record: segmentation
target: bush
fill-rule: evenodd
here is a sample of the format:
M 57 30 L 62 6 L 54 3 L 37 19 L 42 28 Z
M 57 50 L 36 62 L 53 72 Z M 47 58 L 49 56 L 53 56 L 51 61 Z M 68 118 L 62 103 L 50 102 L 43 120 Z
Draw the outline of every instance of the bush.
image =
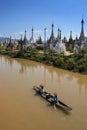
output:
M 20 51 L 18 53 L 17 52 L 15 56 L 13 57 L 18 58 L 24 57 L 24 53 Z
M 52 63 L 57 67 L 59 67 L 64 68 L 65 64 L 64 62 L 64 58 L 62 57 L 58 57 L 54 59 L 56 60 Z
M 75 68 L 76 63 L 75 62 L 73 58 L 69 58 L 66 63 L 66 66 L 68 70 L 74 70 Z

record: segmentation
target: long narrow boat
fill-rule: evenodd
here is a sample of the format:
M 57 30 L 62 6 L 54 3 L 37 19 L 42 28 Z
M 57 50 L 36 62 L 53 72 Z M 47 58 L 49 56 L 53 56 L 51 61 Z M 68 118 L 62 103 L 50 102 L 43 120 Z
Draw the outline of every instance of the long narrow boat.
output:
M 53 102 L 53 95 L 51 93 L 45 91 L 43 94 L 40 94 L 39 91 L 40 90 L 38 86 L 34 86 L 33 89 L 43 98 L 52 104 Z M 62 102 L 63 101 L 58 100 L 58 103 L 56 103 L 56 107 L 59 108 L 61 108 L 65 110 L 71 111 L 73 109 L 71 107 Z M 48 96 L 50 94 L 50 98 L 47 98 L 47 94 Z

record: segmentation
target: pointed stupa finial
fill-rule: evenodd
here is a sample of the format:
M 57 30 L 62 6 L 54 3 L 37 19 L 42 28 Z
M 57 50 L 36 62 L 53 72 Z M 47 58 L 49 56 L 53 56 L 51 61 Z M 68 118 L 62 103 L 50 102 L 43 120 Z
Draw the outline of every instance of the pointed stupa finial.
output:
M 82 24 L 84 24 L 84 19 L 82 15 L 81 25 Z
M 70 31 L 70 39 L 72 39 L 72 31 Z
M 34 36 L 33 38 L 34 34 L 34 30 L 32 26 L 32 37 L 31 35 L 32 39 L 32 42 L 34 42 Z
M 61 38 L 61 29 L 60 31 L 60 40 Z
M 21 35 L 21 42 L 22 40 L 22 33 Z
M 84 33 L 84 20 L 82 15 L 81 26 L 81 30 L 80 37 L 79 38 L 80 42 L 84 41 L 85 36 Z
M 52 21 L 52 31 L 51 36 L 55 37 L 54 36 L 54 23 Z
M 60 36 L 60 29 L 58 27 L 58 40 Z
M 9 42 L 11 43 L 11 35 L 10 38 Z
M 25 28 L 25 31 L 24 40 L 26 40 L 26 34 L 27 32 Z
M 32 34 L 34 30 L 32 26 Z

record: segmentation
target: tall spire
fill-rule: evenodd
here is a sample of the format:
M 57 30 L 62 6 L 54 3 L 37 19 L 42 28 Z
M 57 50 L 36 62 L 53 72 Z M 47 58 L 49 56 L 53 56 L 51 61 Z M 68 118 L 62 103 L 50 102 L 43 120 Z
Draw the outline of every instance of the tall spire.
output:
M 21 42 L 22 40 L 22 33 L 21 35 Z
M 24 41 L 23 39 L 24 44 L 27 44 L 28 42 L 26 35 L 26 31 L 27 32 L 25 29 Z
M 79 38 L 80 42 L 84 41 L 84 36 L 85 38 L 84 33 L 84 19 L 82 17 L 81 24 L 81 30 L 80 37 Z
M 52 22 L 52 30 L 50 39 L 51 43 L 53 43 L 55 38 L 54 37 L 54 24 Z
M 25 33 L 24 40 L 26 40 L 26 33 L 27 31 L 25 29 Z
M 58 40 L 60 37 L 60 29 L 58 27 Z
M 70 39 L 72 39 L 72 31 L 70 31 Z
M 34 30 L 32 26 L 32 31 L 31 29 L 32 33 L 29 41 L 30 43 L 34 43 L 34 39 L 33 34 L 34 36 Z
M 11 43 L 11 35 L 10 38 L 9 42 Z
M 32 26 L 32 28 L 32 39 L 33 41 L 33 36 L 34 30 Z
M 52 31 L 51 36 L 54 37 L 54 32 L 53 27 L 54 29 L 54 24 L 52 24 Z
M 46 28 L 44 28 L 44 43 L 46 43 Z
M 47 42 L 49 45 L 52 44 L 54 44 L 55 40 L 54 33 L 54 24 L 52 22 L 52 28 L 51 35 Z
M 60 31 L 60 40 L 61 38 L 61 29 Z
M 61 39 L 61 31 L 58 27 L 58 39 Z
M 70 31 L 70 35 L 69 42 L 71 45 L 73 43 L 72 32 L 73 31 Z

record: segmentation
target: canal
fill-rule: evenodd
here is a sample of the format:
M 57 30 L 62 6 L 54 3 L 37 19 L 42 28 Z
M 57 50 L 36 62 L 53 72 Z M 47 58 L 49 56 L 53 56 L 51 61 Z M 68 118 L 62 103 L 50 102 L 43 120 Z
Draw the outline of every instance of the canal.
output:
M 1 56 L 0 54 L 0 130 L 86 130 L 87 128 L 87 75 L 83 75 L 52 67 L 53 66 L 48 66 L 41 63 L 23 59 L 17 59 L 11 58 L 7 56 Z M 59 99 L 68 105 L 72 107 L 72 111 L 71 112 L 67 112 L 60 109 L 54 110 L 53 107 L 39 96 L 35 95 L 35 91 L 32 89 L 34 85 L 38 85 L 42 83 L 43 84 L 44 84 L 46 90 L 50 91 L 52 93 L 57 92 L 58 94 Z

